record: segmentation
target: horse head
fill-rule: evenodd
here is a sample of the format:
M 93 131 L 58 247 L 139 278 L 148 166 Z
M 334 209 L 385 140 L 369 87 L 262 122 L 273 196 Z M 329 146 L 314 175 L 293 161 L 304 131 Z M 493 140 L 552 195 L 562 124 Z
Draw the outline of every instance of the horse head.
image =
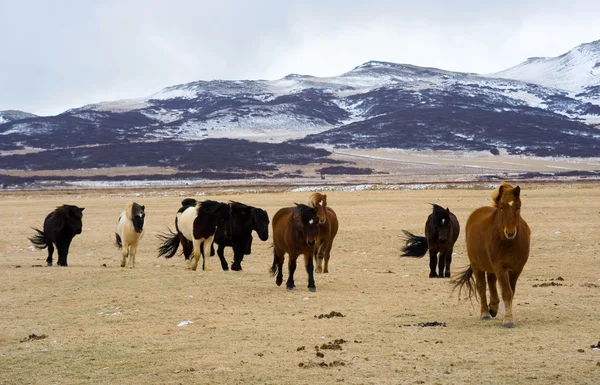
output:
M 73 233 L 77 234 L 81 234 L 82 230 L 82 213 L 85 208 L 80 208 L 76 206 L 72 205 L 63 205 L 57 209 L 64 209 L 65 213 L 65 225 L 71 229 Z
M 438 239 L 441 244 L 445 243 L 450 236 L 451 229 L 450 220 L 450 211 L 448 208 L 444 209 L 444 208 L 436 204 L 432 204 L 433 208 L 431 219 L 428 223 L 430 227 L 430 234 L 436 234 Z
M 306 244 L 312 248 L 315 244 L 318 234 L 318 219 L 314 208 L 303 204 L 296 204 L 296 208 L 293 213 L 293 223 L 299 236 L 306 240 Z
M 131 205 L 131 218 L 134 228 L 137 233 L 142 233 L 144 224 L 145 216 L 145 206 L 137 204 L 134 201 Z
M 515 187 L 503 181 L 493 196 L 494 205 L 497 209 L 496 220 L 496 225 L 502 236 L 508 240 L 512 240 L 516 238 L 521 218 L 520 215 L 521 202 L 520 197 L 520 186 Z
M 313 193 L 310 197 L 309 201 L 309 205 L 315 210 L 318 220 L 320 224 L 324 224 L 327 218 L 326 214 L 327 200 L 327 194 Z
M 251 213 L 252 211 L 252 229 L 256 231 L 260 239 L 264 241 L 268 240 L 268 235 L 269 223 L 270 223 L 268 215 L 266 211 L 259 208 L 252 208 Z

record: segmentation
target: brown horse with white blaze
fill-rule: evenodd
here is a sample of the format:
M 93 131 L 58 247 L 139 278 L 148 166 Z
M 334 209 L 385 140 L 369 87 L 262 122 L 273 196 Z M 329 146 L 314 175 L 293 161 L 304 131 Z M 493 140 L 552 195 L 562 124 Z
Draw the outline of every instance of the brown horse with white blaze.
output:
M 493 206 L 482 207 L 477 209 L 469 216 L 466 226 L 466 245 L 470 264 L 469 268 L 454 280 L 455 286 L 461 288 L 466 285 L 468 290 L 469 298 L 473 295 L 475 287 L 479 295 L 481 308 L 480 317 L 484 321 L 496 316 L 500 302 L 496 286 L 497 280 L 500 285 L 502 298 L 505 306 L 505 313 L 502 326 L 510 328 L 515 326 L 512 308 L 512 302 L 516 288 L 516 283 L 529 257 L 531 231 L 525 220 L 521 218 L 520 213 L 521 204 L 520 195 L 520 186 L 515 187 L 503 181 L 492 196 Z M 490 301 L 488 306 L 486 294 L 486 275 L 490 291 Z
M 272 221 L 273 233 L 273 241 L 274 255 L 273 264 L 270 270 L 271 274 L 276 276 L 276 285 L 281 286 L 283 279 L 283 275 L 282 270 L 286 252 L 289 256 L 288 266 L 289 272 L 289 276 L 286 285 L 288 290 L 294 289 L 295 285 L 293 276 L 296 269 L 296 262 L 299 255 L 304 255 L 304 261 L 308 276 L 308 289 L 313 292 L 316 291 L 314 276 L 313 253 L 314 255 L 315 245 L 319 230 L 318 219 L 314 209 L 309 206 L 301 204 L 296 204 L 296 207 L 288 207 L 280 209 L 274 216 Z
M 316 243 L 314 256 L 316 264 L 316 273 L 328 273 L 328 264 L 333 243 L 333 241 L 337 233 L 339 227 L 337 216 L 333 209 L 327 206 L 327 194 L 313 193 L 309 199 L 309 205 L 315 210 L 319 223 L 319 232 Z

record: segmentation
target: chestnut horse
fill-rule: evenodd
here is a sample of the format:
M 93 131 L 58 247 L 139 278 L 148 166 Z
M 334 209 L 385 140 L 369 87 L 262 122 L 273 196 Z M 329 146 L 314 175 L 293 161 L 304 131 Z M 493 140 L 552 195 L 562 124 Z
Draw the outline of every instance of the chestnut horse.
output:
M 461 289 L 466 285 L 469 297 L 473 296 L 475 287 L 480 297 L 480 319 L 488 320 L 496 316 L 500 302 L 496 286 L 496 281 L 500 283 L 501 292 L 505 307 L 503 326 L 509 328 L 515 327 L 512 306 L 517 280 L 523 269 L 529 256 L 531 231 L 524 219 L 520 215 L 521 202 L 520 197 L 520 186 L 515 187 L 503 181 L 493 195 L 493 207 L 487 206 L 476 209 L 469 217 L 466 226 L 466 243 L 470 266 L 458 277 L 454 280 L 455 286 Z M 490 301 L 488 306 L 486 294 L 486 274 L 490 292 Z
M 328 264 L 330 257 L 330 252 L 332 248 L 333 242 L 338 230 L 338 221 L 337 216 L 333 209 L 327 206 L 327 194 L 313 193 L 310 197 L 308 205 L 314 208 L 319 222 L 319 233 L 316 241 L 314 257 L 316 264 L 316 273 L 328 273 Z
M 425 236 L 417 236 L 403 229 L 406 238 L 406 244 L 402 249 L 402 257 L 423 257 L 428 250 L 430 258 L 430 271 L 429 278 L 449 278 L 451 274 L 450 269 L 454 245 L 458 238 L 460 231 L 460 225 L 455 215 L 447 208 L 445 209 L 437 204 L 432 204 L 433 208 L 432 212 L 427 218 L 425 226 Z M 439 273 L 435 273 L 437 264 Z M 438 260 L 438 252 L 439 254 L 439 263 Z
M 289 270 L 289 276 L 286 285 L 288 290 L 294 289 L 295 285 L 293 276 L 296 269 L 296 260 L 300 254 L 304 254 L 304 261 L 308 276 L 308 287 L 311 292 L 315 292 L 316 289 L 313 272 L 314 268 L 313 261 L 313 256 L 315 248 L 315 244 L 319 231 L 318 226 L 318 219 L 314 209 L 309 206 L 301 204 L 296 204 L 296 207 L 288 207 L 280 209 L 274 216 L 272 221 L 274 257 L 272 266 L 270 271 L 273 276 L 277 275 L 276 280 L 276 285 L 281 286 L 283 279 L 283 275 L 282 270 L 286 252 L 289 256 L 288 268 Z

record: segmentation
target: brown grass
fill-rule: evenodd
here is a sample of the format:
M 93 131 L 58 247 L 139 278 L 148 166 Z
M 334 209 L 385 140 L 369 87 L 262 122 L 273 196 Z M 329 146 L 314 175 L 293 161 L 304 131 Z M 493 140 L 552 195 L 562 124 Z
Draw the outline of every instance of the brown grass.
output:
M 0 384 L 78 384 L 82 383 L 123 384 L 191 383 L 196 384 L 316 384 L 432 384 L 598 383 L 600 352 L 589 348 L 600 340 L 600 274 L 598 268 L 600 229 L 600 185 L 522 185 L 522 214 L 533 230 L 531 256 L 517 286 L 514 308 L 517 327 L 512 330 L 503 329 L 499 318 L 486 322 L 478 320 L 478 304 L 456 298 L 447 279 L 428 279 L 428 259 L 399 259 L 401 228 L 421 234 L 432 202 L 451 208 L 463 226 L 472 209 L 489 204 L 491 189 L 463 190 L 328 192 L 328 203 L 338 214 L 341 228 L 335 241 L 328 275 L 316 275 L 317 293 L 307 291 L 306 271 L 298 267 L 294 292 L 276 286 L 268 271 L 272 258 L 271 242 L 261 243 L 256 236 L 252 255 L 245 259 L 243 272 L 222 272 L 217 258 L 210 258 L 211 271 L 187 271 L 182 257 L 165 260 L 156 258 L 156 234 L 172 224 L 181 199 L 193 191 L 153 193 L 141 190 L 135 198 L 104 191 L 0 193 Z M 64 202 L 84 206 L 84 232 L 75 238 L 70 251 L 68 268 L 34 266 L 45 265 L 46 251 L 31 251 L 26 238 L 52 208 Z M 112 245 L 117 217 L 127 202 L 134 199 L 147 207 L 147 232 L 138 251 L 135 270 L 120 268 L 119 251 Z M 271 217 L 278 208 L 297 202 L 306 203 L 309 193 L 230 194 L 205 196 L 222 201 L 233 199 L 265 208 Z M 456 246 L 452 270 L 454 275 L 467 264 L 463 231 Z M 560 278 L 562 286 L 539 284 Z M 194 323 L 178 327 L 180 322 L 189 320 Z M 27 339 L 32 334 L 48 338 Z

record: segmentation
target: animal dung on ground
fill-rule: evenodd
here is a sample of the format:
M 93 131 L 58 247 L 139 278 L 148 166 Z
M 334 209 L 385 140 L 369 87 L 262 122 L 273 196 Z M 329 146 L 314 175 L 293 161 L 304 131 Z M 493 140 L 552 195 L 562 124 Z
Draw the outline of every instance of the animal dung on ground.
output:
M 317 316 L 315 315 L 314 317 L 318 319 L 327 318 L 342 317 L 346 317 L 341 312 L 331 311 L 330 313 L 326 314 L 321 314 Z
M 187 320 L 188 321 L 183 321 L 178 324 L 177 326 L 180 327 L 188 325 L 193 323 L 193 321 Z
M 34 334 L 30 334 L 28 337 L 20 341 L 21 343 L 24 342 L 39 340 L 41 340 L 47 338 L 48 336 L 44 334 L 38 335 Z

